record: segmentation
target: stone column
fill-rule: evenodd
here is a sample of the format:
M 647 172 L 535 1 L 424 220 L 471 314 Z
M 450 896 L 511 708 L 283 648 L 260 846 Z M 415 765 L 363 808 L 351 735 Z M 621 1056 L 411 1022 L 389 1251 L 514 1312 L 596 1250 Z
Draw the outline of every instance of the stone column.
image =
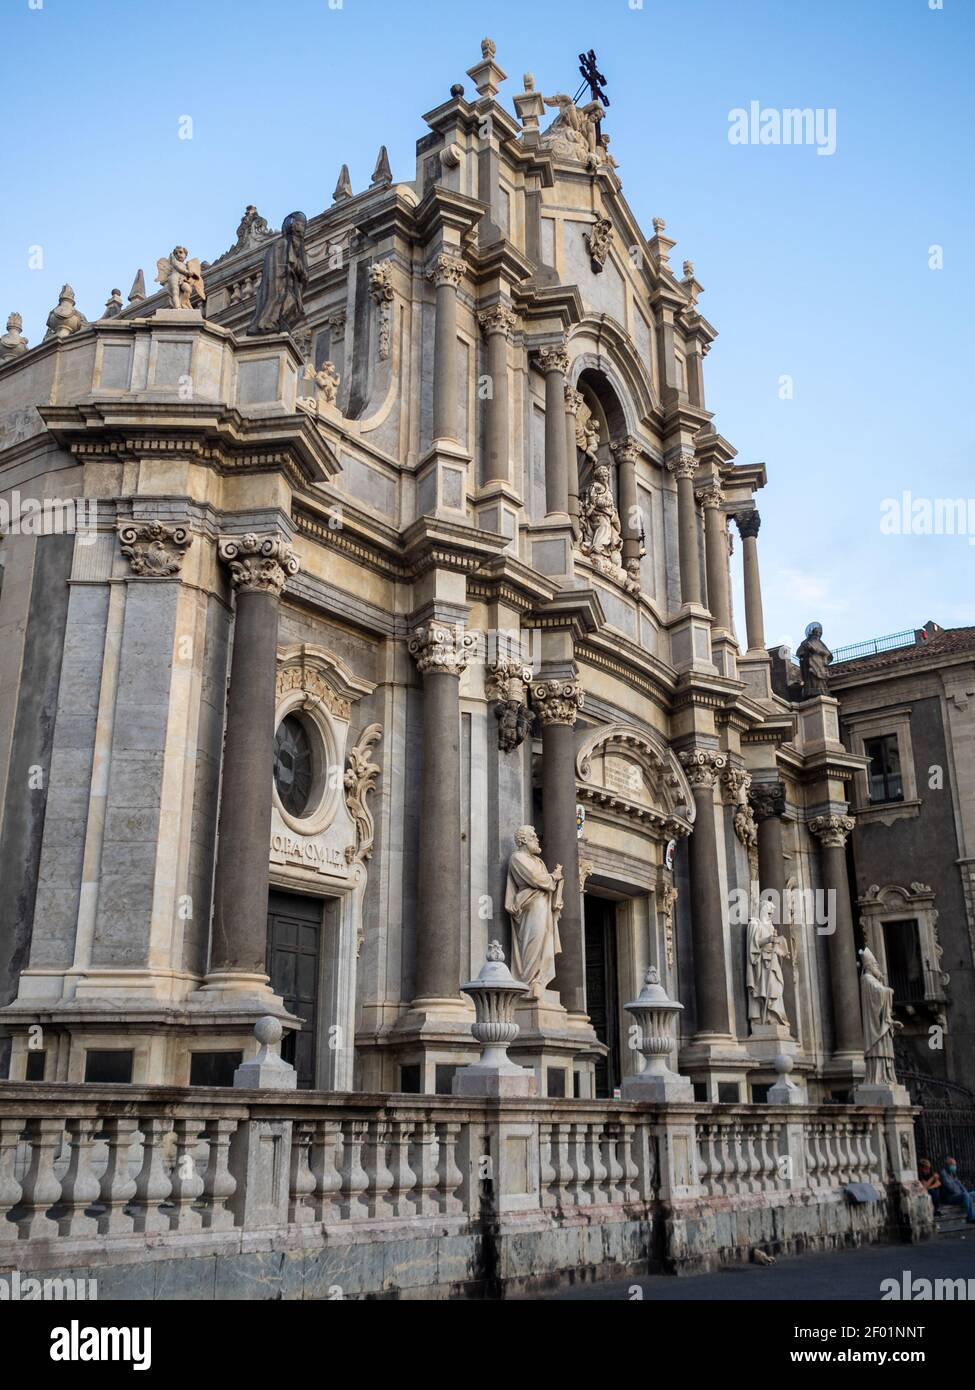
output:
M 699 465 L 697 460 L 691 454 L 681 454 L 667 464 L 668 470 L 676 474 L 678 494 L 678 519 L 681 596 L 683 604 L 691 603 L 700 605 L 702 601 L 698 541 L 698 528 L 695 499 L 694 477 Z
M 566 384 L 564 391 L 566 415 L 566 459 L 568 475 L 568 510 L 573 522 L 574 529 L 578 529 L 579 509 L 579 487 L 578 448 L 576 440 L 577 413 L 584 401 L 582 392 Z
M 562 1005 L 571 1013 L 585 1014 L 585 958 L 576 819 L 576 748 L 575 727 L 578 711 L 584 703 L 584 693 L 578 679 L 541 679 L 531 686 L 532 700 L 542 725 L 542 787 L 544 830 L 544 859 L 551 872 L 557 863 L 562 865 L 564 877 L 564 904 L 559 928 L 562 951 L 556 958 L 556 975 L 554 986 L 559 992 Z
M 785 808 L 785 789 L 782 782 L 752 783 L 747 794 L 757 825 L 757 839 L 759 890 L 774 892 L 779 915 L 777 920 L 780 932 L 785 927 L 783 906 L 785 899 L 786 884 L 782 842 L 782 818 Z M 798 1037 L 798 1020 L 796 1004 L 793 962 L 791 957 L 783 963 L 784 1000 L 793 1035 Z M 795 949 L 789 932 L 790 948 Z
M 568 516 L 568 471 L 566 463 L 565 378 L 569 365 L 568 355 L 563 345 L 543 346 L 538 353 L 539 366 L 545 377 L 545 452 L 546 516 Z
M 223 762 L 209 985 L 266 985 L 266 959 L 269 845 L 271 824 L 279 599 L 287 577 L 297 572 L 298 562 L 286 540 L 279 535 L 221 537 L 218 548 L 220 559 L 228 566 L 236 596 L 233 646 Z M 220 978 L 228 974 L 238 977 L 230 982 Z
M 456 292 L 463 278 L 465 267 L 462 258 L 444 251 L 436 257 L 427 277 L 436 285 L 436 318 L 434 347 L 433 430 L 434 439 L 457 440 L 457 315 Z
M 416 629 L 408 645 L 423 679 L 423 711 L 417 888 L 415 1000 L 457 1000 L 461 981 L 461 938 L 465 915 L 462 892 L 462 869 L 459 682 L 476 638 L 455 628 L 434 622 Z
M 623 541 L 622 559 L 624 568 L 630 580 L 638 585 L 640 578 L 640 561 L 642 548 L 639 515 L 636 465 L 641 452 L 639 442 L 632 438 L 626 437 L 611 444 L 611 451 L 617 463 L 619 488 L 619 508 Z
M 728 572 L 728 552 L 725 515 L 722 509 L 724 495 L 718 483 L 712 483 L 697 493 L 697 499 L 703 506 L 705 527 L 706 568 L 708 591 L 708 605 L 718 628 L 730 633 L 732 629 Z
M 854 818 L 839 814 L 826 814 L 809 821 L 809 830 L 820 839 L 823 883 L 833 915 L 833 930 L 828 937 L 828 947 L 835 1034 L 835 1054 L 863 1054 L 863 1041 L 857 963 L 847 870 L 845 846 L 847 838 L 854 826 Z
M 725 951 L 725 913 L 723 908 L 717 852 L 717 825 L 713 790 L 716 779 L 726 766 L 726 755 L 711 750 L 697 749 L 679 753 L 694 795 L 696 810 L 694 828 L 689 841 L 689 856 L 692 938 L 698 1036 L 727 1038 L 730 1034 L 730 1022 Z
M 487 368 L 491 386 L 491 394 L 486 403 L 484 455 L 485 459 L 484 481 L 510 481 L 509 455 L 509 408 L 507 348 L 511 333 L 517 322 L 515 314 L 507 305 L 497 304 L 480 315 L 480 323 L 487 342 Z
M 757 549 L 757 538 L 761 522 L 760 514 L 756 509 L 736 513 L 734 518 L 742 540 L 745 609 L 747 644 L 749 651 L 765 650 L 764 623 Z

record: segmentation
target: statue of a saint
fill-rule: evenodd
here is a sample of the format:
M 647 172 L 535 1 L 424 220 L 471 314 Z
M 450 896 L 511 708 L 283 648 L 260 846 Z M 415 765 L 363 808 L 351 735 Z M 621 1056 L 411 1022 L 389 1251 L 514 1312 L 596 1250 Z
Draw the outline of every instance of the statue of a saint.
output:
M 542 137 L 542 143 L 552 146 L 554 154 L 561 154 L 584 162 L 590 155 L 602 154 L 602 146 L 597 151 L 596 124 L 606 115 L 602 104 L 594 100 L 579 107 L 567 94 L 559 93 L 543 99 L 546 106 L 558 109 L 559 114 Z
M 802 699 L 828 694 L 827 669 L 833 655 L 822 640 L 822 626 L 817 622 L 809 624 L 805 631 L 805 639 L 798 647 L 796 653 L 800 666 L 802 678 Z
M 615 573 L 621 569 L 622 539 L 620 517 L 613 497 L 610 468 L 603 464 L 596 467 L 591 481 L 580 503 L 580 523 L 581 537 L 580 548 L 583 554 L 608 563 L 609 572 Z
M 868 1086 L 889 1087 L 896 1084 L 894 1065 L 894 1033 L 904 1025 L 893 1018 L 893 989 L 888 986 L 878 961 L 868 947 L 861 951 L 861 971 L 860 988 L 866 1069 L 865 1082 Z
M 524 825 L 517 830 L 514 837 L 516 848 L 509 860 L 505 901 L 505 908 L 512 920 L 513 930 L 512 966 L 515 977 L 530 987 L 530 998 L 537 999 L 555 976 L 555 956 L 561 952 L 558 926 L 563 906 L 563 872 L 560 864 L 550 873 L 541 857 L 539 840 L 533 825 Z
M 172 309 L 190 309 L 194 307 L 194 300 L 203 301 L 206 297 L 201 265 L 197 258 L 189 259 L 187 248 L 178 245 L 173 250 L 169 258 L 158 258 L 156 282 L 164 287 Z
M 781 960 L 789 951 L 787 939 L 777 932 L 772 922 L 774 903 L 769 897 L 760 904 L 758 916 L 749 919 L 747 938 L 747 967 L 746 980 L 748 999 L 748 1015 L 752 1027 L 772 1022 L 788 1028 L 789 1024 L 784 1005 L 784 980 Z
M 284 219 L 280 236 L 269 245 L 265 255 L 256 309 L 247 331 L 249 336 L 292 331 L 304 318 L 303 293 L 308 274 L 305 240 L 307 221 L 304 213 L 295 210 Z

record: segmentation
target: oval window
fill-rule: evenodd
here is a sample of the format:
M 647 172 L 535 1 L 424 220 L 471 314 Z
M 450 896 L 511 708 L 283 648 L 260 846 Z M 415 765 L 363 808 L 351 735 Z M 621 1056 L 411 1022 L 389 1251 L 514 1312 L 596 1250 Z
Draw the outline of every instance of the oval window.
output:
M 303 719 L 290 713 L 282 720 L 276 732 L 274 744 L 274 782 L 282 805 L 289 814 L 300 817 L 308 810 L 315 774 L 315 760 L 311 737 Z

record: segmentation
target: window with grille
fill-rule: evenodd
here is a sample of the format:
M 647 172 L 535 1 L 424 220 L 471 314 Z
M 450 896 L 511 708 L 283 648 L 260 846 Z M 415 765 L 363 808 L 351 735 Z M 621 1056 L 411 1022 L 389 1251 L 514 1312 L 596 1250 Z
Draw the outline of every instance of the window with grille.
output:
M 897 737 L 894 733 L 864 740 L 864 752 L 871 762 L 868 770 L 869 798 L 871 803 L 883 803 L 903 800 L 903 791 L 900 758 Z

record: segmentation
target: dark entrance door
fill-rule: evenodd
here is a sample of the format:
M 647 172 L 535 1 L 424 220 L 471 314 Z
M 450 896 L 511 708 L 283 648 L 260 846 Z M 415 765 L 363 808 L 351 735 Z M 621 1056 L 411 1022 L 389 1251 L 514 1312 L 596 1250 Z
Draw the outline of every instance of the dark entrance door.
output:
M 620 1083 L 619 1026 L 616 949 L 615 908 L 610 901 L 585 895 L 585 950 L 587 1010 L 597 1038 L 609 1048 L 607 1056 L 597 1061 L 595 1071 L 596 1097 L 609 1098 Z
M 315 1086 L 318 1003 L 323 902 L 319 899 L 303 895 L 292 895 L 272 890 L 269 895 L 268 914 L 268 972 L 273 990 L 284 999 L 286 1007 L 303 1021 L 300 1031 L 287 1033 L 282 1044 L 282 1057 L 297 1068 L 299 1088 L 311 1088 Z

